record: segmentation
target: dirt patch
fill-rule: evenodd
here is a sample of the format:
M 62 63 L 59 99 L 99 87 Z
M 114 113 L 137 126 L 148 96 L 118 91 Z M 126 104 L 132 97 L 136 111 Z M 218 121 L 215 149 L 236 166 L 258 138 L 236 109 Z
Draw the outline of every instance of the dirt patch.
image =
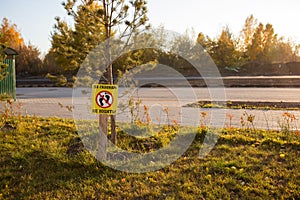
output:
M 194 103 L 186 105 L 185 107 L 206 108 L 219 108 L 240 109 L 249 109 L 268 110 L 300 110 L 300 102 L 261 102 L 241 101 L 220 101 L 216 102 L 206 101 L 199 101 Z

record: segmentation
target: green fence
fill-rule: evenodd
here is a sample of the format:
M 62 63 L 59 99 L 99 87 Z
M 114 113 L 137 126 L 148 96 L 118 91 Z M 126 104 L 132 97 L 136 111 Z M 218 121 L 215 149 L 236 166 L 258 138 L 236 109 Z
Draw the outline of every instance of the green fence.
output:
M 8 73 L 8 74 L 4 79 L 0 81 L 0 95 L 4 97 L 9 97 L 14 99 L 15 101 L 16 99 L 16 81 L 15 62 L 15 55 L 17 55 L 17 52 L 14 50 L 10 48 L 7 48 L 4 52 L 7 56 L 7 58 L 3 62 L 9 66 L 5 69 Z

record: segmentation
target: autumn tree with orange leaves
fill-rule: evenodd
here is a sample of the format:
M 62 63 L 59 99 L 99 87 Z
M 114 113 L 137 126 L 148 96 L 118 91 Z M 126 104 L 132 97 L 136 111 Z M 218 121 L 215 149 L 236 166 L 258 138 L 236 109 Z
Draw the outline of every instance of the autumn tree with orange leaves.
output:
M 15 49 L 19 54 L 16 58 L 16 71 L 18 75 L 37 75 L 41 73 L 42 67 L 42 62 L 40 58 L 40 52 L 37 47 L 36 47 L 31 44 L 26 45 L 23 38 L 22 37 L 20 32 L 19 32 L 16 24 L 12 24 L 7 18 L 3 18 L 2 23 L 0 29 L 1 38 L 0 39 L 0 44 L 6 45 L 8 47 Z
M 17 29 L 17 25 L 15 24 L 11 24 L 7 18 L 4 18 L 1 25 L 0 32 L 2 36 L 0 39 L 0 43 L 3 44 L 5 44 L 10 47 L 17 50 L 24 45 L 24 41 L 21 35 Z

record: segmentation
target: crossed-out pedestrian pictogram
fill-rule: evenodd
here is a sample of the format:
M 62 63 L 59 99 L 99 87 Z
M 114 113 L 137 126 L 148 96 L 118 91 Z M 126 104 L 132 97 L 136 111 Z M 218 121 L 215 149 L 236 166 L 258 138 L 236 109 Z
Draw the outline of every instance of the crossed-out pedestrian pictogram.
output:
M 113 97 L 112 93 L 111 93 L 108 91 L 100 91 L 96 96 L 96 101 L 97 105 L 101 108 L 110 108 L 112 106 L 113 102 Z

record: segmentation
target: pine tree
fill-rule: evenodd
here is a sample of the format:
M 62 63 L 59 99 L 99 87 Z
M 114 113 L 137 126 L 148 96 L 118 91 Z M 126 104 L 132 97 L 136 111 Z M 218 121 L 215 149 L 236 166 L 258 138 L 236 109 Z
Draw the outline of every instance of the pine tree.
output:
M 76 0 L 70 0 L 62 4 L 69 15 L 73 17 L 74 23 L 74 28 L 67 24 L 67 22 L 63 21 L 58 17 L 56 17 L 56 24 L 54 28 L 54 32 L 52 35 L 52 47 L 50 50 L 51 55 L 53 56 L 57 64 L 63 71 L 68 72 L 76 72 L 80 66 L 83 62 L 87 55 L 92 50 L 105 39 L 104 33 L 104 29 L 102 17 L 97 11 L 102 8 L 97 2 L 83 1 L 83 4 L 80 5 L 75 9 Z M 78 10 L 77 12 L 73 11 Z
M 263 37 L 264 38 L 263 41 L 264 46 L 263 55 L 264 55 L 262 59 L 263 59 L 264 62 L 272 62 L 272 58 L 274 53 L 275 53 L 277 42 L 278 42 L 277 35 L 274 30 L 273 26 L 270 24 L 266 24 L 263 34 L 264 34 Z
M 274 30 L 272 25 L 268 23 L 265 27 L 261 22 L 256 28 L 252 38 L 251 43 L 248 44 L 246 53 L 250 61 L 254 61 L 270 63 L 272 60 L 273 55 L 276 49 L 276 46 L 278 42 L 277 35 Z
M 211 55 L 214 61 L 218 67 L 226 68 L 238 67 L 240 64 L 241 60 L 239 51 L 237 49 L 237 43 L 234 39 L 233 36 L 228 27 L 227 27 L 225 28 L 224 28 L 220 36 L 216 42 L 215 44 L 216 44 L 212 49 L 212 53 Z
M 260 23 L 255 30 L 255 31 L 252 38 L 251 42 L 247 47 L 247 56 L 248 56 L 250 61 L 261 61 L 263 57 L 264 47 L 264 42 L 263 44 L 264 36 L 264 25 L 261 23 Z
M 254 33 L 257 26 L 257 19 L 255 19 L 253 15 L 250 15 L 245 21 L 244 27 L 240 33 L 240 40 L 239 49 L 241 52 L 245 52 L 250 45 L 251 45 Z

